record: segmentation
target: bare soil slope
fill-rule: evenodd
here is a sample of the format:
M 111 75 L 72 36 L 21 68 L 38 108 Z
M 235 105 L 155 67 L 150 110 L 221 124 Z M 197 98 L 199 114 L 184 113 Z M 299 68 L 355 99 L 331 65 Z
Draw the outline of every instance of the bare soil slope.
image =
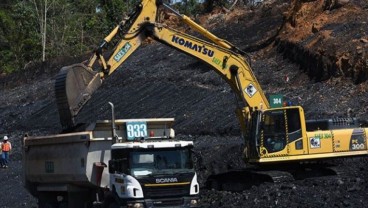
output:
M 175 117 L 177 122 L 174 127 L 179 138 L 195 140 L 196 166 L 202 186 L 201 199 L 204 207 L 322 207 L 364 207 L 367 202 L 368 186 L 367 159 L 353 159 L 337 161 L 345 170 L 346 174 L 341 177 L 325 177 L 278 184 L 263 184 L 238 193 L 210 190 L 204 187 L 207 177 L 213 174 L 245 166 L 241 159 L 242 141 L 237 119 L 234 112 L 235 107 L 234 98 L 227 84 L 207 66 L 196 60 L 159 43 L 151 43 L 139 49 L 114 75 L 107 79 L 78 116 L 78 122 L 89 122 L 98 119 L 109 119 L 110 115 L 108 100 L 116 105 L 116 118 Z M 203 24 L 208 25 L 214 33 L 242 48 L 251 52 L 252 65 L 257 77 L 266 93 L 282 93 L 294 102 L 304 106 L 308 118 L 312 118 L 345 116 L 349 107 L 358 116 L 366 118 L 367 104 L 367 83 L 355 76 L 344 77 L 345 73 L 326 77 L 324 73 L 308 73 L 317 66 L 314 59 L 304 60 L 305 54 L 318 60 L 324 60 L 322 54 L 328 57 L 336 51 L 347 54 L 358 53 L 349 41 L 355 40 L 366 54 L 363 34 L 356 38 L 351 32 L 336 33 L 333 40 L 320 38 L 323 33 L 322 29 L 341 24 L 344 29 L 343 17 L 350 20 L 349 25 L 364 25 L 367 18 L 360 20 L 347 11 L 367 11 L 367 4 L 361 5 L 353 1 L 329 11 L 330 18 L 326 18 L 327 25 L 318 24 L 317 32 L 305 34 L 301 22 L 300 16 L 316 17 L 320 1 L 296 1 L 291 4 L 287 1 L 266 1 L 271 4 L 237 13 L 225 14 L 217 13 L 207 17 Z M 85 57 L 78 59 L 63 59 L 48 63 L 41 66 L 37 65 L 20 74 L 1 78 L 0 101 L 0 133 L 9 135 L 14 147 L 10 169 L 0 169 L 0 202 L 0 207 L 37 207 L 37 202 L 22 186 L 21 157 L 21 141 L 24 134 L 39 135 L 58 133 L 61 129 L 53 93 L 54 77 L 61 66 L 83 61 Z M 298 28 L 287 25 L 285 19 L 295 16 Z M 306 44 L 306 39 L 310 42 L 321 41 L 316 45 Z M 304 15 L 300 15 L 300 9 L 309 5 L 308 10 L 302 10 Z M 314 54 L 319 48 L 328 52 Z M 366 33 L 367 27 L 362 27 L 358 30 Z M 351 66 L 355 66 L 355 59 L 350 59 Z M 311 65 L 310 70 L 305 68 L 305 63 Z M 340 14 L 339 18 L 333 16 L 334 12 Z M 302 5 L 295 9 L 295 3 Z M 337 44 L 334 50 L 330 44 Z M 312 55 L 304 51 L 312 51 Z M 294 8 L 294 14 L 289 13 Z M 338 23 L 329 19 L 335 19 Z

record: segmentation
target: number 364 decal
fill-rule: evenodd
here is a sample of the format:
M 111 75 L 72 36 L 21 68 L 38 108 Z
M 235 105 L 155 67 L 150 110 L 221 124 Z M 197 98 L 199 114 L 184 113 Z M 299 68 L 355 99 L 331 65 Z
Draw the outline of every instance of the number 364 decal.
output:
M 144 138 L 147 138 L 148 134 L 147 133 L 147 123 L 145 122 L 127 122 L 126 124 L 127 136 L 127 140 L 132 140 Z

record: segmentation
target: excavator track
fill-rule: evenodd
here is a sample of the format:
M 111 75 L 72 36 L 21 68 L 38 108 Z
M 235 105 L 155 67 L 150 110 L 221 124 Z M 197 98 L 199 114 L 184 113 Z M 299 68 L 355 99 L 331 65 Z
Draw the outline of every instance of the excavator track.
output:
M 91 70 L 86 66 L 82 64 L 74 64 L 76 65 L 67 66 L 62 68 L 57 75 L 55 81 L 55 95 L 61 124 L 64 131 L 66 131 L 76 126 L 74 118 L 84 105 L 91 97 L 93 93 L 102 83 L 100 78 L 100 74 L 96 72 Z
M 270 171 L 255 171 L 254 174 L 263 175 L 265 177 L 271 178 L 269 179 L 272 180 L 273 183 L 278 183 L 294 181 L 294 178 L 292 174 L 288 172 L 284 171 L 272 170 L 268 170 Z
M 330 167 L 325 167 L 326 170 L 331 171 L 331 173 L 337 175 L 335 176 L 341 177 L 345 176 L 346 172 L 345 172 L 344 168 L 337 166 L 332 166 Z
M 302 180 L 310 178 L 323 177 L 341 177 L 345 175 L 344 169 L 342 167 L 330 164 L 324 163 L 316 163 L 314 164 L 294 165 L 286 164 L 285 166 L 279 165 L 278 168 L 273 166 L 269 167 L 253 167 L 242 169 L 231 170 L 226 172 L 209 176 L 206 183 L 206 188 L 213 189 L 223 191 L 232 191 L 236 192 L 251 188 L 253 186 L 257 186 L 264 183 L 285 183 L 292 182 L 296 180 Z
M 242 169 L 237 170 L 233 170 L 220 174 L 210 176 L 207 180 L 206 184 L 207 188 L 218 190 L 229 191 L 240 191 L 251 188 L 253 186 L 257 186 L 263 183 L 278 183 L 294 181 L 294 178 L 292 174 L 286 171 L 274 170 L 264 170 Z

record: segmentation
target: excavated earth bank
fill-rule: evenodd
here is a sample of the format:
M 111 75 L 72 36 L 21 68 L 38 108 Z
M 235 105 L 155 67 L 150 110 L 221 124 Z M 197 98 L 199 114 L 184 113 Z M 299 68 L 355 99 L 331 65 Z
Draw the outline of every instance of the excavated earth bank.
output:
M 276 41 L 277 49 L 287 58 L 299 64 L 301 69 L 310 76 L 318 81 L 328 79 L 332 77 L 340 76 L 349 77 L 357 84 L 366 81 L 368 77 L 368 52 L 368 24 L 367 1 L 350 0 L 336 0 L 322 1 L 300 0 L 294 1 L 288 12 L 285 13 L 285 24 Z
M 178 138 L 195 141 L 195 155 L 196 167 L 202 187 L 200 196 L 203 207 L 366 207 L 368 194 L 367 158 L 358 158 L 335 161 L 345 172 L 340 176 L 319 177 L 276 184 L 265 183 L 240 192 L 232 192 L 207 189 L 204 185 L 210 175 L 245 166 L 241 159 L 242 143 L 239 126 L 234 112 L 235 106 L 234 97 L 226 83 L 205 65 L 194 59 L 159 43 L 152 43 L 141 47 L 113 76 L 109 77 L 78 116 L 78 122 L 89 122 L 99 119 L 109 119 L 110 115 L 108 101 L 115 103 L 116 118 L 176 117 L 175 127 Z M 367 119 L 367 84 L 364 77 L 367 71 L 366 60 L 367 46 L 365 42 L 367 29 L 366 25 L 367 1 L 351 1 L 340 6 L 335 6 L 337 1 L 331 6 L 321 9 L 321 1 L 296 1 L 291 4 L 287 1 L 267 1 L 268 4 L 258 8 L 233 12 L 229 14 L 217 13 L 206 17 L 206 25 L 216 34 L 245 50 L 252 51 L 250 55 L 254 72 L 266 93 L 280 93 L 304 107 L 308 118 L 344 117 L 350 107 L 356 116 Z M 87 57 L 81 58 L 66 58 L 47 63 L 41 66 L 36 64 L 20 74 L 0 78 L 0 133 L 9 135 L 14 147 L 10 169 L 0 169 L 0 207 L 37 207 L 37 202 L 22 186 L 21 141 L 24 134 L 41 135 L 57 133 L 61 130 L 53 92 L 54 76 L 62 66 L 80 62 Z M 303 29 L 307 23 L 311 24 L 307 29 Z

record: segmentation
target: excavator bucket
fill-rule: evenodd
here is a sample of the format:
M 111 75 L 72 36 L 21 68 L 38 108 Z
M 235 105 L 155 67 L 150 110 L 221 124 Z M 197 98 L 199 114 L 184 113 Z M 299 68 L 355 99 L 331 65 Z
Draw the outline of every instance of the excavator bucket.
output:
M 74 65 L 63 67 L 60 71 L 56 77 L 55 84 L 55 95 L 60 118 L 61 124 L 64 130 L 69 129 L 75 126 L 74 118 L 84 105 L 91 97 L 94 91 L 98 89 L 102 83 L 99 73 L 92 70 L 83 64 L 74 64 Z

